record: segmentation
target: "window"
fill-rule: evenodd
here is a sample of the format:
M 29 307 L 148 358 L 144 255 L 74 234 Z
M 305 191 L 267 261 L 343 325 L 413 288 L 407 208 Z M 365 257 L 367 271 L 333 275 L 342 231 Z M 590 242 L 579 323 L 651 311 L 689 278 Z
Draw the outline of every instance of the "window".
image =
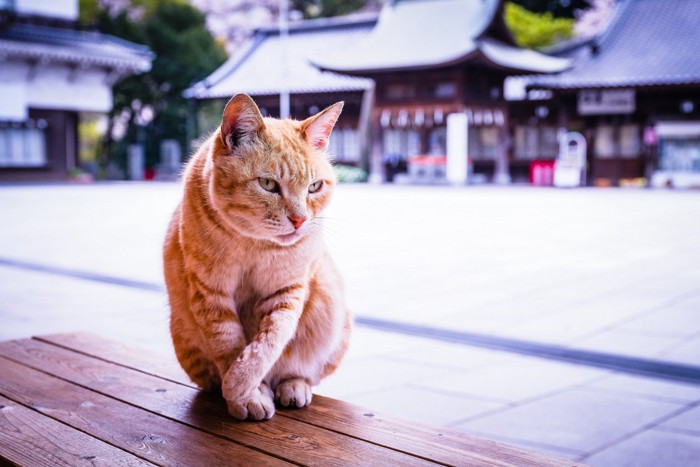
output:
M 402 160 L 412 156 L 420 154 L 420 134 L 414 130 L 404 130 L 386 129 L 383 133 L 383 144 L 384 152 L 385 156 L 398 155 Z
M 339 160 L 350 162 L 358 162 L 360 159 L 360 145 L 358 131 L 350 128 L 341 130 L 343 143 L 342 148 L 342 154 Z
M 447 132 L 445 127 L 440 127 L 432 130 L 429 135 L 428 146 L 428 153 L 431 155 L 435 155 L 442 156 L 446 155 L 446 144 Z
M 557 128 L 553 126 L 545 126 L 541 127 L 540 140 L 540 157 L 547 159 L 555 159 L 558 155 L 559 151 L 558 134 Z
M 470 126 L 469 131 L 468 150 L 471 157 L 480 160 L 496 160 L 499 150 L 499 127 L 486 127 Z
M 331 134 L 328 147 L 327 152 L 334 161 L 345 162 L 357 162 L 360 158 L 360 148 L 358 131 L 350 128 L 345 129 L 336 129 Z
M 0 167 L 8 168 L 13 167 L 22 168 L 41 167 L 45 166 L 47 161 L 46 150 L 45 132 L 43 128 L 35 128 L 32 124 L 28 125 L 24 124 L 4 124 L 0 123 Z
M 611 125 L 601 125 L 596 128 L 595 133 L 595 155 L 599 158 L 610 158 L 614 156 L 616 151 L 615 131 L 615 127 Z
M 419 132 L 414 130 L 410 130 L 406 132 L 407 134 L 407 155 L 410 157 L 415 155 L 419 155 L 421 152 L 421 140 Z
M 499 129 L 496 127 L 483 127 L 480 132 L 481 134 L 481 143 L 482 157 L 486 159 L 496 159 L 499 148 Z
M 640 153 L 641 148 L 640 131 L 640 127 L 637 125 L 627 124 L 629 125 L 622 125 L 619 130 L 619 141 L 620 155 L 623 157 L 637 157 Z
M 594 148 L 595 156 L 599 158 L 608 158 L 617 157 L 632 158 L 639 157 L 641 153 L 641 133 L 640 126 L 635 124 L 630 124 L 614 125 L 609 124 L 598 126 L 595 131 L 595 141 Z
M 693 172 L 700 173 L 700 138 L 686 138 L 678 137 L 676 138 L 662 138 L 659 145 L 660 161 L 660 166 L 661 170 L 668 171 Z
M 538 147 L 537 127 L 533 126 L 517 126 L 515 132 L 515 154 L 516 158 L 525 159 L 533 159 L 537 157 Z
M 452 82 L 442 82 L 434 85 L 433 89 L 432 96 L 439 99 L 449 99 L 455 97 L 457 93 L 457 88 L 456 83 Z
M 396 83 L 398 84 L 391 84 L 386 87 L 384 94 L 385 100 L 396 101 L 407 100 L 412 99 L 416 97 L 416 87 L 412 84 Z
M 515 133 L 515 147 L 514 149 L 515 157 L 519 159 L 555 159 L 558 153 L 557 129 L 553 126 L 537 126 L 533 125 L 525 126 L 516 126 Z

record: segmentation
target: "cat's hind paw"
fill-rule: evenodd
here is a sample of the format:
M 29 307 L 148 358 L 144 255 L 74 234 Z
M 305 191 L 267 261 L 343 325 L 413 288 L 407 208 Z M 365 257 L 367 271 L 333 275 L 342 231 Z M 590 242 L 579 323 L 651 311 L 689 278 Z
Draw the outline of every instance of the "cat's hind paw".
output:
M 274 415 L 275 409 L 272 392 L 267 384 L 261 382 L 261 385 L 257 388 L 248 396 L 236 401 L 227 400 L 228 411 L 233 417 L 239 420 L 252 420 L 256 421 L 269 419 Z
M 301 408 L 307 406 L 311 402 L 312 396 L 311 386 L 302 378 L 291 378 L 281 382 L 277 387 L 275 393 L 275 399 L 282 407 Z

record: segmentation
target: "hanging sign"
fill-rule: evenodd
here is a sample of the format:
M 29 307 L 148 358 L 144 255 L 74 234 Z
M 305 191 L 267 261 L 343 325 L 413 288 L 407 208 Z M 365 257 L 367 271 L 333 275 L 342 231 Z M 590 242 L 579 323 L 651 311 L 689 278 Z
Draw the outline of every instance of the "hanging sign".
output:
M 583 90 L 578 93 L 578 115 L 624 114 L 631 114 L 636 110 L 635 89 L 616 89 L 614 90 Z

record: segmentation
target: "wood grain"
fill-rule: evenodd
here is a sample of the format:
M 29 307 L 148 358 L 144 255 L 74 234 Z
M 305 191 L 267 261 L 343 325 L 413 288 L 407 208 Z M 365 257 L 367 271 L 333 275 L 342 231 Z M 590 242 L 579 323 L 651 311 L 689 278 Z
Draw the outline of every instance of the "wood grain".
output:
M 110 466 L 148 466 L 152 464 L 79 431 L 66 426 L 33 410 L 0 395 L 0 465 L 5 461 L 11 464 L 22 465 L 87 465 Z
M 312 404 L 303 410 L 280 410 L 277 415 L 286 417 L 328 430 L 340 432 L 375 444 L 447 465 L 460 465 L 547 466 L 581 465 L 570 461 L 566 461 L 451 430 L 402 421 L 355 405 L 321 396 L 315 395 Z M 165 374 L 170 380 L 192 385 L 174 358 L 169 363 L 145 353 L 89 334 L 61 334 L 39 337 L 41 341 L 71 349 L 129 368 L 138 368 L 151 374 Z
M 87 355 L 128 368 L 175 382 L 196 387 L 191 381 L 179 364 L 174 354 L 154 354 L 147 350 L 125 345 L 119 342 L 107 339 L 88 333 L 66 333 L 34 337 L 33 339 L 48 343 Z
M 145 411 L 0 357 L 0 374 L 4 375 L 0 383 L 0 393 L 22 404 L 33 407 L 38 412 L 152 462 L 167 465 L 195 465 L 205 458 L 214 465 L 248 465 L 252 463 L 264 465 L 291 465 L 286 462 L 233 443 L 225 443 L 219 438 L 165 418 Z
M 307 465 L 339 466 L 346 465 L 370 466 L 383 465 L 435 465 L 435 463 L 407 454 L 365 442 L 349 436 L 317 427 L 285 417 L 276 417 L 264 423 L 234 422 L 227 412 L 222 397 L 203 393 L 190 387 L 116 365 L 36 340 L 22 340 L 0 343 L 0 355 L 21 364 L 66 380 L 145 410 L 183 423 L 275 456 L 292 459 L 296 462 Z

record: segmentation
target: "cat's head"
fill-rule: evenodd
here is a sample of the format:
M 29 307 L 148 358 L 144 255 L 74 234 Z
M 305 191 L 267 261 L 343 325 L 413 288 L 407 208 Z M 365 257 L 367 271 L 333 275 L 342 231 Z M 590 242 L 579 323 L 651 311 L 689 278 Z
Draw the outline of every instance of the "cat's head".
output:
M 224 111 L 221 126 L 214 138 L 211 157 L 209 161 L 210 182 L 209 193 L 214 206 L 228 224 L 242 234 L 253 238 L 269 240 L 281 245 L 292 245 L 318 227 L 317 218 L 329 202 L 336 180 L 334 172 L 325 151 L 330 135 L 343 107 L 343 102 L 339 102 L 303 121 L 263 118 L 257 106 L 249 96 L 239 93 L 229 101 Z

